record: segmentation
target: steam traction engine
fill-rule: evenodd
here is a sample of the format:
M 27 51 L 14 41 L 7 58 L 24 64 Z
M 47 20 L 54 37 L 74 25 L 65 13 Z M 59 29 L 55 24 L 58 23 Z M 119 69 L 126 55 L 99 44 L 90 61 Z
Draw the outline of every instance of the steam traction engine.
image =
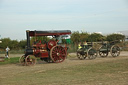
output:
M 48 31 L 31 31 L 27 30 L 26 32 L 27 36 L 27 48 L 25 49 L 25 53 L 21 58 L 20 56 L 19 62 L 23 65 L 34 65 L 36 62 L 36 57 L 38 57 L 42 60 L 46 61 L 47 62 L 52 62 L 59 63 L 64 61 L 67 55 L 67 48 L 66 44 L 65 46 L 58 45 L 56 44 L 60 41 L 56 38 L 62 35 L 67 35 L 71 34 L 71 31 L 69 30 L 64 30 Z M 52 39 L 47 42 L 45 41 L 46 42 L 39 40 L 41 41 L 36 42 L 36 37 L 40 37 L 38 36 L 51 36 L 55 38 L 56 39 Z M 35 41 L 31 47 L 30 45 L 30 37 L 35 37 Z M 43 42 L 45 43 L 42 43 Z

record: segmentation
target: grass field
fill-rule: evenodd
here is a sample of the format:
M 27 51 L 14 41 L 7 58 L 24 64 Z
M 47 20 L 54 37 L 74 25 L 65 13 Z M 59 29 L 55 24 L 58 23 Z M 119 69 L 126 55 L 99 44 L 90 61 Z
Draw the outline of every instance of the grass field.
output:
M 101 58 L 99 57 L 94 60 L 78 60 L 77 58 L 73 57 L 74 55 L 71 57 L 73 58 L 69 58 L 64 61 L 65 62 L 59 63 L 46 63 L 42 62 L 39 60 L 35 66 L 22 66 L 18 63 L 12 64 L 0 65 L 0 85 L 128 85 L 128 57 L 127 55 L 123 56 L 124 55 L 114 58 L 110 57 L 110 56 L 106 58 Z M 18 60 L 17 57 L 15 57 L 13 58 L 17 61 Z
M 0 61 L 0 65 L 10 64 L 14 64 L 19 63 L 19 57 L 15 57 L 11 58 L 7 59 L 9 58 L 2 59 L 5 61 L 1 62 Z

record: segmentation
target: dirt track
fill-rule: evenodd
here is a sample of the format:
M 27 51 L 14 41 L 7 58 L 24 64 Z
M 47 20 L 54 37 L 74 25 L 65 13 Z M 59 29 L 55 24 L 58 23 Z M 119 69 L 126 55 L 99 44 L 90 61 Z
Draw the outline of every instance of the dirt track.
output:
M 0 68 L 0 76 L 4 76 L 5 77 L 14 73 L 14 74 L 27 71 L 32 70 L 38 71 L 39 70 L 43 68 L 43 70 L 53 69 L 58 68 L 63 68 L 76 65 L 83 64 L 92 64 L 101 62 L 105 62 L 117 60 L 122 59 L 127 59 L 128 57 L 128 52 L 121 52 L 120 56 L 115 58 L 113 58 L 110 54 L 108 57 L 104 58 L 102 58 L 98 56 L 96 59 L 92 60 L 84 59 L 86 60 L 80 60 L 76 57 L 67 58 L 64 62 L 60 63 L 46 63 L 40 60 L 39 60 L 35 66 L 22 66 L 19 64 L 5 65 L 1 65 Z M 72 53 L 69 55 L 76 56 L 75 53 Z M 20 55 L 21 57 L 21 54 Z
M 46 63 L 40 60 L 40 62 L 39 60 L 35 66 L 22 66 L 19 64 L 3 65 L 0 66 L 0 83 L 2 80 L 6 80 L 6 78 L 11 77 L 13 77 L 18 74 L 23 73 L 29 72 L 31 71 L 35 73 L 41 72 L 54 69 L 66 68 L 69 67 L 82 64 L 88 65 L 89 64 L 93 64 L 101 62 L 106 62 L 118 60 L 123 59 L 128 59 L 128 52 L 121 52 L 120 56 L 115 58 L 114 58 L 109 55 L 108 57 L 104 58 L 102 58 L 98 56 L 96 59 L 92 60 L 87 60 L 89 59 L 84 60 L 80 60 L 75 57 L 67 58 L 64 62 L 60 63 Z M 69 55 L 75 56 L 77 56 L 73 53 L 72 53 Z

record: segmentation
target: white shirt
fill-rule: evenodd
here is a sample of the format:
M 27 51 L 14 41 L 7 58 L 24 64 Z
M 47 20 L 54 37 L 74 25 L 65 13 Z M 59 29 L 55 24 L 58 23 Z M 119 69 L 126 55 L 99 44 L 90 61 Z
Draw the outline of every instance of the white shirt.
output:
M 6 51 L 7 52 L 10 50 L 7 46 Z

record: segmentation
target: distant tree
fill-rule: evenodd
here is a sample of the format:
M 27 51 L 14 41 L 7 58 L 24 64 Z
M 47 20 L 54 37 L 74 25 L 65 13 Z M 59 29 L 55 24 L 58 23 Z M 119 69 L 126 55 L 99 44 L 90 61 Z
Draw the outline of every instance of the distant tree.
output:
M 10 45 L 11 41 L 11 39 L 9 38 L 5 38 L 1 39 L 2 43 L 0 44 L 0 48 L 4 49 L 8 46 L 11 47 L 11 43 Z
M 79 35 L 81 36 L 79 37 L 81 42 L 83 42 L 87 41 L 89 34 L 87 32 L 83 32 Z
M 9 38 L 5 38 L 1 39 L 2 43 L 0 43 L 0 48 L 4 50 L 7 46 L 12 50 L 20 49 L 24 49 L 26 45 L 26 40 L 16 41 L 18 40 L 12 40 Z
M 107 36 L 106 40 L 109 41 L 117 41 L 115 40 L 121 41 L 119 40 L 124 41 L 125 40 L 125 36 L 121 34 L 111 34 Z
M 78 44 L 80 41 L 80 35 L 79 31 L 76 31 L 72 33 L 71 36 L 71 40 L 74 44 Z
M 10 48 L 13 49 L 19 49 L 18 43 L 20 43 L 16 40 L 11 40 L 10 44 Z
M 104 40 L 106 38 L 101 34 L 97 33 L 93 33 L 88 37 L 88 41 L 91 42 L 95 42 Z
M 25 49 L 25 46 L 27 46 L 27 40 L 21 40 L 18 45 L 20 45 L 18 46 L 22 49 Z

